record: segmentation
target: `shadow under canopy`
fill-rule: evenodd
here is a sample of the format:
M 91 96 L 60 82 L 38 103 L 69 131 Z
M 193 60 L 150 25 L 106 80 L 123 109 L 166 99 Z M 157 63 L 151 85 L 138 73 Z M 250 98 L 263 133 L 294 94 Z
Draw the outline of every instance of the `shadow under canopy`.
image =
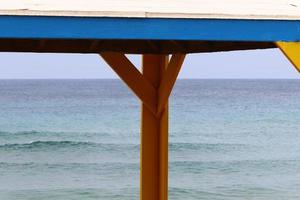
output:
M 244 50 L 259 49 L 276 48 L 275 44 L 271 42 L 236 42 L 220 41 L 216 42 L 210 41 L 187 41 L 165 40 L 93 40 L 71 39 L 0 39 L 0 52 L 28 52 L 63 53 L 99 53 L 107 51 L 110 52 L 120 52 L 128 54 L 160 54 L 189 53 L 216 52 L 223 51 Z

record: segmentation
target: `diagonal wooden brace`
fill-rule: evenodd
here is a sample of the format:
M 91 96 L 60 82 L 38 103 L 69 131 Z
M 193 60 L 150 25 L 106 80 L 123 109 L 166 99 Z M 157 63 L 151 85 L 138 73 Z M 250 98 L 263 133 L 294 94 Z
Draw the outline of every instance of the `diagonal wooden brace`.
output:
M 157 92 L 156 90 L 148 80 L 144 78 L 144 77 L 136 68 L 124 54 L 118 53 L 104 52 L 106 53 L 101 53 L 100 55 L 107 63 L 119 76 L 126 84 L 136 95 L 149 109 L 152 113 L 156 113 L 157 111 Z
M 163 109 L 168 101 L 170 95 L 172 90 L 175 83 L 180 70 L 185 58 L 185 54 L 174 54 L 171 58 L 171 59 L 164 74 L 163 75 L 162 80 L 158 89 L 158 102 L 157 115 L 159 116 L 163 110 Z
M 163 110 L 167 102 L 172 90 L 184 60 L 186 54 L 174 54 L 168 64 L 166 71 L 162 74 L 161 81 L 157 90 L 156 88 L 157 86 L 152 85 L 136 68 L 125 55 L 120 53 L 105 52 L 100 54 L 100 55 L 108 64 L 119 76 L 127 85 L 137 96 L 155 115 L 159 116 Z
M 299 73 L 300 71 L 300 42 L 276 42 L 276 44 L 279 48 L 289 60 L 297 70 Z

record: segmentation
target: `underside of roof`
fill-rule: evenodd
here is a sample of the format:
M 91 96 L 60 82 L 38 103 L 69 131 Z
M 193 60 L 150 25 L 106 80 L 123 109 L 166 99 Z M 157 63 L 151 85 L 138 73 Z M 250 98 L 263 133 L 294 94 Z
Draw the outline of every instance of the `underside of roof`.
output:
M 0 52 L 37 52 L 60 53 L 89 53 L 112 52 L 121 52 L 131 54 L 163 54 L 186 53 L 216 52 L 224 51 L 243 50 L 259 49 L 276 48 L 275 44 L 271 42 L 223 42 L 201 41 L 191 41 L 161 40 L 70 40 L 48 39 L 39 40 L 29 39 L 0 39 Z

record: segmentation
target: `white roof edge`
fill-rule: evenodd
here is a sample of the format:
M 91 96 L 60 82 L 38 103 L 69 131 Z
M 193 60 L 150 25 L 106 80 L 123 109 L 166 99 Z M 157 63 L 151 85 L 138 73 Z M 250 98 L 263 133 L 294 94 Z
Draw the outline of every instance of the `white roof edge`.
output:
M 106 11 L 108 12 L 103 11 L 99 12 L 95 11 L 84 11 L 80 12 L 74 11 L 63 11 L 65 12 L 57 11 L 44 11 L 22 10 L 0 10 L 0 16 L 53 16 L 76 17 L 109 17 L 132 18 L 160 18 L 183 19 L 247 19 L 252 20 L 250 19 L 257 20 L 300 20 L 300 16 L 288 15 L 240 15 L 216 13 L 216 14 L 203 13 L 199 14 L 183 13 L 162 13 L 140 12 L 118 12 Z
M 261 19 L 288 20 L 300 20 L 300 0 L 213 0 L 75 0 L 4 0 L 0 2 L 0 15 L 33 16 L 52 16 L 97 17 L 115 17 L 138 18 L 183 18 L 208 19 L 253 19 L 257 20 Z

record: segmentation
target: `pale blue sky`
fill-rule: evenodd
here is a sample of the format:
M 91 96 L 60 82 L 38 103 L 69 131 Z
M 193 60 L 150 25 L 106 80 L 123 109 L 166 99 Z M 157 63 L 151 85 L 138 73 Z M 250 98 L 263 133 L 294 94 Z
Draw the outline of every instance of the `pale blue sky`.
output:
M 273 49 L 269 50 L 243 51 L 234 52 L 199 54 L 188 55 L 179 76 L 181 78 L 300 78 L 300 75 L 287 60 L 278 49 Z M 69 78 L 73 79 L 80 78 L 117 78 L 113 71 L 108 67 L 98 55 L 93 54 L 89 55 L 75 54 L 43 54 L 21 53 L 0 53 L 0 79 L 33 79 Z M 140 66 L 140 56 L 130 56 L 130 58 L 135 64 Z

